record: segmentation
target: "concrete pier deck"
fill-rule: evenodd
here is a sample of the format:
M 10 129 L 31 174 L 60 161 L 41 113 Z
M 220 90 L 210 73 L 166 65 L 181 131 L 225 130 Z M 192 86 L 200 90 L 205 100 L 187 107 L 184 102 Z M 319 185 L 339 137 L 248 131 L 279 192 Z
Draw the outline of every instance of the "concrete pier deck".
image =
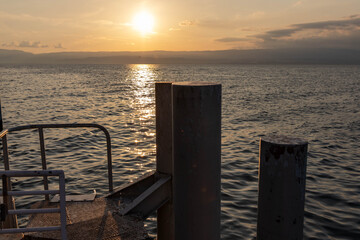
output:
M 149 239 L 147 232 L 144 227 L 142 219 L 135 216 L 121 216 L 118 211 L 121 210 L 120 199 L 97 198 L 91 202 L 66 202 L 67 224 L 66 228 L 67 232 L 67 236 L 69 240 L 122 240 L 138 240 Z M 50 214 L 35 214 L 30 217 L 28 227 L 35 227 L 56 226 L 60 226 L 60 218 L 59 213 L 52 213 Z M 49 232 L 26 233 L 24 239 L 39 240 L 61 239 L 60 235 L 60 231 L 51 231 Z M 56 207 L 59 203 L 52 203 L 45 201 L 34 204 L 33 208 L 43 208 Z

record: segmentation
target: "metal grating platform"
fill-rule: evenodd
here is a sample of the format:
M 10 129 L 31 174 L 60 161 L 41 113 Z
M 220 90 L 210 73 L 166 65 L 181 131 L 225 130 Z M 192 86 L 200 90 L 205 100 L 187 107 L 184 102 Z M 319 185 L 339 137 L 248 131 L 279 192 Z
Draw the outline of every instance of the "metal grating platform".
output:
M 145 229 L 142 219 L 132 216 L 121 216 L 119 213 L 119 199 L 115 200 L 104 198 L 97 198 L 91 202 L 67 202 L 66 206 L 67 218 L 67 235 L 69 240 L 137 240 L 148 239 L 148 235 Z M 40 214 L 32 215 L 30 219 L 27 227 L 56 226 L 60 224 L 58 213 L 54 213 L 50 214 Z M 29 233 L 25 234 L 25 239 L 40 240 L 60 239 L 60 231 L 49 231 L 51 232 Z M 44 201 L 34 204 L 33 208 L 42 208 L 55 207 L 58 203 L 51 203 Z

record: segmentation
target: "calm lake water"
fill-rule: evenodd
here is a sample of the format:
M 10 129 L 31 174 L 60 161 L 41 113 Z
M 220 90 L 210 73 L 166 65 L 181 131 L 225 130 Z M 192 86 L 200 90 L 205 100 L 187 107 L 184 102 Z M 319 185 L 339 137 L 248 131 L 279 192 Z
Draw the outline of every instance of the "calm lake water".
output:
M 106 127 L 111 134 L 113 150 L 114 182 L 116 186 L 133 179 L 155 168 L 155 130 L 154 81 L 207 81 L 218 82 L 223 85 L 222 140 L 222 239 L 252 239 L 256 238 L 258 153 L 259 138 L 267 134 L 276 133 L 304 138 L 309 141 L 304 232 L 305 239 L 360 239 L 360 66 L 264 65 L 40 65 L 30 66 L 0 66 L 0 90 L 5 128 L 34 123 L 97 123 Z M 95 188 L 100 195 L 107 192 L 105 139 L 101 131 L 73 129 L 59 130 L 45 130 L 48 165 L 50 169 L 65 169 L 67 193 L 89 193 Z M 9 134 L 10 162 L 12 169 L 40 169 L 41 163 L 37 132 L 30 131 Z M 30 186 L 41 189 L 40 179 L 28 179 L 24 181 L 15 181 L 14 189 Z M 156 218 L 152 217 L 146 224 L 154 235 Z M 19 207 L 30 204 L 30 198 L 23 198 L 16 203 Z

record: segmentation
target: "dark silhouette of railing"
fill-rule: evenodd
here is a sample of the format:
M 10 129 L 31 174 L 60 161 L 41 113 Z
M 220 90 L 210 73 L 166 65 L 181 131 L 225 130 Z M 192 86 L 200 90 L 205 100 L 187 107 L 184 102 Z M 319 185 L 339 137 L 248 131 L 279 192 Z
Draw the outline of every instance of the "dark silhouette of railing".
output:
M 62 129 L 67 128 L 95 128 L 99 129 L 103 131 L 106 137 L 107 149 L 108 184 L 109 192 L 113 191 L 112 163 L 111 148 L 111 142 L 110 135 L 106 128 L 98 124 L 86 123 L 76 123 L 74 124 L 39 124 L 19 126 L 7 129 L 0 132 L 0 138 L 2 138 L 4 166 L 5 170 L 9 170 L 9 158 L 7 142 L 7 134 L 15 132 L 25 130 L 33 129 L 37 129 L 39 133 L 40 148 L 41 152 L 42 166 L 42 170 L 47 170 L 47 165 L 45 149 L 44 137 L 44 133 L 43 129 L 50 128 L 58 128 Z M 44 190 L 48 190 L 48 181 L 46 176 L 44 176 Z M 49 196 L 45 194 L 45 199 L 49 201 Z

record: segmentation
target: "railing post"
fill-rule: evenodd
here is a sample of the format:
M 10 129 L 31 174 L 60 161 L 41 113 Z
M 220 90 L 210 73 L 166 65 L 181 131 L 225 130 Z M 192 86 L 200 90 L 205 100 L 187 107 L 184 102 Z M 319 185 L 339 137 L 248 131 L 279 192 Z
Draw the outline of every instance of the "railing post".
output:
M 172 108 L 171 99 L 172 83 L 170 82 L 160 82 L 155 84 L 156 115 L 156 145 L 157 149 L 156 160 L 156 168 L 157 172 L 167 174 L 173 176 L 172 146 Z M 173 201 L 171 196 L 171 200 L 157 210 L 157 240 L 174 240 L 174 218 Z
M 4 168 L 5 170 L 9 170 L 9 165 L 8 152 L 7 139 L 7 135 L 5 135 L 2 139 L 1 141 L 2 143 L 3 156 Z M 4 130 L 3 127 L 2 113 L 1 98 L 0 100 L 0 132 Z
M 197 82 L 185 82 L 181 83 L 173 83 L 172 88 L 173 120 L 173 160 L 174 167 L 173 190 L 175 221 L 175 240 L 200 240 L 198 239 L 215 240 L 220 240 L 220 208 L 221 186 L 221 85 L 217 84 Z
M 107 147 L 107 156 L 108 174 L 109 188 L 109 192 L 113 191 L 112 167 L 111 146 L 111 142 L 110 135 L 106 128 L 102 126 L 97 124 L 80 123 L 78 124 L 42 124 L 30 125 L 20 126 L 8 129 L 9 132 L 13 132 L 28 129 L 58 128 L 81 128 L 92 127 L 97 128 L 103 131 L 106 137 Z M 44 131 L 39 129 L 40 143 L 41 144 L 43 137 L 41 131 Z M 42 150 L 42 156 L 46 157 L 45 156 L 45 146 L 41 146 Z M 41 158 L 44 159 L 46 158 Z
M 41 153 L 42 167 L 43 170 L 47 170 L 46 156 L 45 149 L 45 144 L 44 137 L 43 128 L 39 127 L 38 130 L 39 134 L 40 148 Z M 48 190 L 48 180 L 47 176 L 43 176 L 43 178 L 44 190 Z M 49 194 L 46 194 L 45 196 L 45 200 L 49 201 Z
M 8 151 L 7 139 L 7 135 L 6 135 L 2 138 L 3 158 L 4 164 L 4 168 L 5 170 L 9 170 L 10 168 L 9 164 Z M 9 215 L 11 216 L 7 216 L 6 220 L 3 225 L 3 227 L 8 228 L 17 228 L 18 226 L 17 216 L 15 215 Z M 8 205 L 7 205 L 9 210 L 11 210 L 15 209 L 15 202 L 13 197 L 11 196 L 6 196 L 7 200 Z M 3 131 L 3 127 L 2 112 L 1 99 L 0 101 L 0 132 Z M 10 178 L 6 181 L 7 183 L 7 190 L 11 190 L 11 182 Z
M 112 161 L 111 144 L 111 140 L 109 132 L 103 127 L 101 129 L 104 133 L 106 137 L 107 149 L 107 160 L 108 174 L 108 178 L 109 192 L 113 192 L 113 180 L 112 165 Z
M 0 132 L 3 131 L 3 125 L 2 112 L 1 99 L 0 100 Z
M 5 170 L 9 170 L 8 152 L 7 143 L 7 136 L 5 135 L 1 140 L 3 155 L 4 168 Z M 4 130 L 3 125 L 2 115 L 2 111 L 1 98 L 0 101 L 0 132 Z
M 61 231 L 62 240 L 67 240 L 66 225 L 66 202 L 65 183 L 65 175 L 63 171 L 59 175 L 59 185 L 60 207 L 61 211 L 60 213 Z
M 270 239 L 283 240 L 294 239 L 303 240 L 303 224 L 304 214 L 305 192 L 306 169 L 307 159 L 307 148 L 308 144 L 306 141 L 296 138 L 291 138 L 283 136 L 276 136 L 271 136 L 265 137 L 260 140 L 259 178 L 258 212 L 257 235 L 257 240 Z

